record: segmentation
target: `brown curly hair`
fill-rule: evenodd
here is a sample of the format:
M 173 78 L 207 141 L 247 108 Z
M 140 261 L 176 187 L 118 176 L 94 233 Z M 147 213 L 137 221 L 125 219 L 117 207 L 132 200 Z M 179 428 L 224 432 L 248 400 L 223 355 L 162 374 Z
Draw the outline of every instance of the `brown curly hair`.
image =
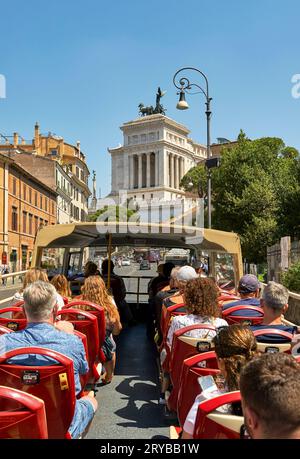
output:
M 187 282 L 185 287 L 184 296 L 185 304 L 186 308 L 189 313 L 201 316 L 216 317 L 220 317 L 220 311 L 217 300 L 218 298 L 218 290 L 215 284 L 211 279 L 207 278 L 202 278 L 198 277 L 200 278 L 193 279 Z
M 56 275 L 52 278 L 51 283 L 55 288 L 58 293 L 64 297 L 71 298 L 72 296 L 68 281 L 67 282 L 67 278 L 63 275 L 59 274 L 57 275 Z
M 103 280 L 99 275 L 92 275 L 85 279 L 84 284 L 82 288 L 82 300 L 89 301 L 93 303 L 97 304 L 103 307 L 109 319 L 113 323 L 120 320 L 119 312 L 108 293 L 107 289 Z
M 213 339 L 216 354 L 219 359 L 223 359 L 226 372 L 226 380 L 229 391 L 239 390 L 239 381 L 240 373 L 245 364 L 251 360 L 257 353 L 257 344 L 256 339 L 252 331 L 248 327 L 237 324 L 233 324 L 233 325 L 221 327 L 217 332 L 216 336 Z

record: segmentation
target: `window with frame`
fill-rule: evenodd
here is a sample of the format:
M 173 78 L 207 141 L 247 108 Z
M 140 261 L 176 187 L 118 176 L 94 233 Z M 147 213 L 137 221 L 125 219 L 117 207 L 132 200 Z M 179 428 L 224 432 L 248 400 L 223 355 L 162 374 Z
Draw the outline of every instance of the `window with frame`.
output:
M 35 193 L 35 205 L 37 208 L 38 204 L 38 195 L 36 191 Z
M 26 233 L 27 227 L 27 212 L 23 211 L 23 233 Z
M 32 226 L 33 220 L 33 215 L 31 214 L 29 214 L 29 218 L 28 220 L 29 224 L 28 231 L 29 234 L 32 234 L 32 228 L 33 230 Z
M 34 218 L 34 230 L 35 234 L 37 233 L 38 229 L 38 218 L 36 215 Z
M 29 188 L 29 202 L 32 203 L 32 190 L 33 189 Z
M 12 207 L 12 229 L 13 231 L 17 231 L 18 229 L 18 212 L 16 207 Z
M 45 198 L 45 211 L 48 211 L 48 201 L 46 197 Z
M 13 196 L 14 195 L 18 194 L 17 193 L 17 185 L 16 178 L 13 178 L 12 189 Z
M 40 208 L 43 209 L 43 197 L 41 193 L 40 196 Z
M 54 201 L 53 203 L 52 201 L 52 215 L 54 215 L 55 211 Z
M 27 199 L 27 188 L 25 184 L 23 186 L 23 198 L 25 202 Z

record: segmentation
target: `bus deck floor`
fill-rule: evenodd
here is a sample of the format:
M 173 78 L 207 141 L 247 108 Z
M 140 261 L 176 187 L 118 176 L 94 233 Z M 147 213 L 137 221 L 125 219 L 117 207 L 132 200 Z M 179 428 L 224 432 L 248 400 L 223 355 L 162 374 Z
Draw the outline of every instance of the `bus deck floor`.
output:
M 96 397 L 99 406 L 86 438 L 109 439 L 136 439 L 169 438 L 169 427 L 165 424 L 163 416 L 164 407 L 158 404 L 159 394 L 158 372 L 155 352 L 152 345 L 146 337 L 146 327 L 144 323 L 124 329 L 116 339 L 117 345 L 117 361 L 115 373 L 113 380 L 110 384 L 97 387 Z

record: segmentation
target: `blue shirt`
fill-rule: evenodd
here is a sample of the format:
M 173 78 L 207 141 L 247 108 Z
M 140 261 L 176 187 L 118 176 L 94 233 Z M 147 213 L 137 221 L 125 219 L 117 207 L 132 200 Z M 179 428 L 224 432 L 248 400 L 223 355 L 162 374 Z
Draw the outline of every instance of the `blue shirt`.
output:
M 222 311 L 226 311 L 226 309 L 237 306 L 251 306 L 260 307 L 260 300 L 257 298 L 250 297 L 252 298 L 240 299 L 226 304 L 222 307 Z M 250 310 L 245 310 L 244 312 L 242 307 L 241 310 L 232 313 L 233 316 L 245 316 L 254 317 L 263 316 L 259 312 Z
M 274 325 L 269 325 L 261 324 L 259 325 L 254 325 L 250 327 L 253 332 L 258 330 L 269 329 L 278 329 L 293 334 L 297 332 L 297 327 L 295 326 L 291 326 L 282 324 Z M 277 343 L 279 343 L 277 344 L 290 342 L 291 340 L 286 337 L 273 334 L 274 335 L 267 333 L 269 334 L 257 336 L 256 338 L 258 342 L 269 343 L 273 343 L 273 344 Z
M 81 391 L 81 387 L 79 375 L 88 373 L 89 368 L 86 360 L 84 347 L 81 340 L 77 336 L 57 330 L 53 325 L 46 323 L 31 323 L 23 330 L 11 333 L 0 336 L 0 354 L 22 347 L 41 347 L 50 349 L 59 352 L 73 360 L 75 383 L 76 395 Z M 41 366 L 55 363 L 55 360 L 41 355 L 29 355 L 17 356 L 9 361 L 16 363 L 17 362 L 23 365 L 28 365 Z

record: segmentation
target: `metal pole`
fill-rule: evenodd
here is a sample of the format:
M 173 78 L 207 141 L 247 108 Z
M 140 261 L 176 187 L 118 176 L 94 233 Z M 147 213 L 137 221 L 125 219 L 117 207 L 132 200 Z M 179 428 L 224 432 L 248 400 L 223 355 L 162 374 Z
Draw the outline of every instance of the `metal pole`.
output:
M 207 91 L 207 100 L 206 104 L 207 110 L 206 109 L 207 125 L 207 160 L 209 160 L 211 155 L 210 150 L 210 122 L 211 116 L 210 103 L 211 99 Z M 208 218 L 208 227 L 210 230 L 211 226 L 211 173 L 210 169 L 208 169 L 208 173 L 207 198 Z

